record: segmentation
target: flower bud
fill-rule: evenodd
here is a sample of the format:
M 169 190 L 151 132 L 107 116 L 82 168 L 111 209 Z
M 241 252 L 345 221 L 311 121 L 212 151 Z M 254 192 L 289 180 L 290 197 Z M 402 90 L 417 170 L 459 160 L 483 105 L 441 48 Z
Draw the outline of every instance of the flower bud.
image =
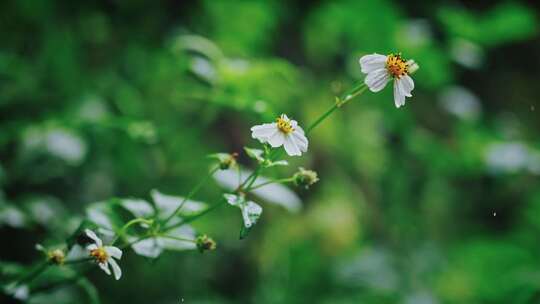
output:
M 202 236 L 198 236 L 196 240 L 196 245 L 199 251 L 202 253 L 206 251 L 208 251 L 215 250 L 217 245 L 215 241 L 207 236 L 208 235 L 200 235 Z
M 218 153 L 210 156 L 219 160 L 219 168 L 222 170 L 226 170 L 236 165 L 236 160 L 238 156 L 238 152 L 237 154 L 236 152 L 231 154 L 225 153 Z
M 54 250 L 48 251 L 47 254 L 48 259 L 53 263 L 58 265 L 62 265 L 64 263 L 65 257 L 64 251 L 60 249 L 56 249 Z
M 300 167 L 298 172 L 294 174 L 293 178 L 296 185 L 299 186 L 305 187 L 306 189 L 308 188 L 319 180 L 318 176 L 316 172 L 311 170 L 307 170 L 301 167 Z

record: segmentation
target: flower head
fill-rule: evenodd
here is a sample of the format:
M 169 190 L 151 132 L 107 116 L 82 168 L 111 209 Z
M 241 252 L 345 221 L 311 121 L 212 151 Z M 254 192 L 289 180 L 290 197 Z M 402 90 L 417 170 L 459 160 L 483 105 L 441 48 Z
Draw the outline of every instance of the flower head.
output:
M 47 254 L 48 259 L 53 263 L 58 265 L 62 265 L 64 262 L 65 258 L 65 254 L 63 250 L 59 249 L 53 249 L 55 250 L 48 251 Z
M 364 56 L 359 60 L 362 72 L 367 74 L 365 79 L 365 83 L 372 92 L 377 92 L 382 90 L 389 81 L 393 79 L 394 85 L 394 101 L 397 108 L 402 107 L 405 103 L 405 97 L 412 97 L 411 93 L 414 88 L 414 83 L 410 75 L 420 68 L 413 59 L 407 61 L 401 57 L 401 54 L 391 54 L 387 56 L 374 53 L 374 54 Z
M 273 122 L 255 126 L 251 128 L 253 138 L 257 139 L 263 143 L 268 143 L 273 147 L 279 147 L 283 145 L 288 155 L 293 156 L 299 156 L 308 149 L 308 141 L 302 128 L 298 125 L 297 121 L 289 119 L 284 113 Z
M 205 251 L 208 251 L 215 250 L 217 246 L 216 242 L 211 238 L 210 238 L 206 235 L 202 235 L 196 238 L 196 245 L 199 251 L 202 253 Z
M 109 268 L 109 264 L 112 269 L 112 271 L 116 280 L 119 280 L 122 274 L 121 270 L 115 259 L 120 260 L 122 256 L 122 252 L 119 248 L 112 246 L 103 246 L 102 240 L 92 231 L 86 228 L 85 233 L 88 237 L 94 241 L 94 243 L 87 246 L 86 248 L 89 252 L 90 256 L 95 259 L 99 266 L 103 271 L 109 275 L 111 274 L 111 270 Z
M 306 188 L 306 190 L 310 186 L 314 184 L 319 181 L 318 177 L 317 172 L 311 170 L 307 170 L 301 167 L 299 167 L 299 171 L 298 172 L 294 174 L 293 179 L 294 177 L 294 183 L 298 186 L 302 186 Z

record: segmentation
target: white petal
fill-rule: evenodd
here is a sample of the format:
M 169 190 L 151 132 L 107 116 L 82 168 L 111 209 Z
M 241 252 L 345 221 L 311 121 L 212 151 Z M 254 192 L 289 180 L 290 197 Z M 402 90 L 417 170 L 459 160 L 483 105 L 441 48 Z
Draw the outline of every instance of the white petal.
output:
M 413 95 L 411 93 L 414 88 L 414 82 L 412 78 L 408 75 L 405 75 L 398 80 L 401 82 L 400 87 L 401 85 L 402 92 L 405 96 L 410 97 Z
M 289 156 L 300 156 L 301 154 L 300 148 L 298 146 L 295 142 L 291 135 L 285 137 L 284 146 L 285 150 Z
M 366 55 L 360 58 L 359 62 L 361 67 L 361 71 L 366 74 L 376 70 L 379 69 L 384 68 L 386 64 L 387 56 L 382 55 L 374 53 L 376 54 Z
M 112 274 L 111 273 L 107 262 L 103 262 L 105 263 L 100 263 L 98 264 L 101 269 L 108 275 Z
M 98 246 L 95 244 L 91 244 L 87 246 L 86 245 L 86 249 L 90 251 L 97 249 L 98 249 Z
M 115 260 L 111 258 L 107 260 L 110 264 L 112 268 L 115 279 L 118 280 L 121 278 L 122 274 L 122 272 L 119 266 Z
M 267 139 L 267 142 L 273 147 L 278 147 L 284 144 L 285 136 L 281 131 L 279 131 L 275 133 L 271 137 Z
M 298 131 L 300 130 L 295 130 L 291 135 L 295 141 L 302 152 L 307 152 L 308 146 L 308 140 L 305 136 L 302 130 L 302 132 Z
M 85 230 L 86 235 L 90 238 L 100 247 L 102 246 L 102 242 L 100 238 L 92 231 L 88 229 Z
M 268 123 L 266 124 L 258 125 L 251 128 L 252 134 L 252 138 L 253 138 L 266 141 L 266 139 L 273 135 L 277 130 L 278 132 L 277 124 L 275 123 Z
M 104 248 L 108 255 L 113 257 L 117 259 L 121 259 L 122 255 L 122 251 L 118 248 L 113 246 L 105 246 Z
M 245 204 L 241 209 L 242 216 L 244 221 L 244 227 L 249 228 L 253 225 L 258 221 L 258 219 L 262 213 L 262 207 L 255 203 L 251 201 L 249 201 L 245 203 Z
M 295 126 L 294 127 L 295 131 L 296 131 L 301 134 L 304 135 L 305 133 L 303 129 L 298 125 L 297 125 Z
M 404 96 L 401 92 L 400 84 L 396 79 L 394 82 L 394 96 L 395 106 L 398 108 L 405 104 L 405 94 Z
M 377 92 L 383 89 L 388 81 L 389 81 L 390 77 L 386 68 L 382 68 L 371 72 L 367 75 L 365 79 L 365 83 L 369 88 L 372 92 Z

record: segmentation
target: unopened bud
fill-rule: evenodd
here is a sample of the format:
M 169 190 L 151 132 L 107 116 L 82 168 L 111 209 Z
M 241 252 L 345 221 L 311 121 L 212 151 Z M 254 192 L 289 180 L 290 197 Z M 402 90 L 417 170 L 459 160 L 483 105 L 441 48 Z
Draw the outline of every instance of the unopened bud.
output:
M 225 153 L 221 153 L 217 154 L 217 156 L 219 160 L 219 167 L 221 170 L 225 170 L 235 166 L 236 164 L 236 160 L 238 156 L 238 153 L 234 152 L 236 153 L 229 154 Z
M 64 263 L 65 257 L 64 251 L 60 249 L 54 249 L 56 250 L 49 251 L 47 252 L 47 256 L 50 262 L 51 261 L 53 263 L 58 265 L 62 265 Z
M 300 167 L 298 172 L 294 174 L 293 179 L 294 177 L 294 182 L 297 186 L 301 186 L 306 188 L 306 190 L 310 186 L 314 184 L 319 180 L 318 176 L 316 172 L 311 170 L 307 170 L 301 167 Z
M 215 250 L 217 246 L 216 242 L 212 239 L 210 238 L 206 235 L 202 235 L 196 238 L 196 245 L 199 251 L 202 253 L 206 251 L 208 251 Z

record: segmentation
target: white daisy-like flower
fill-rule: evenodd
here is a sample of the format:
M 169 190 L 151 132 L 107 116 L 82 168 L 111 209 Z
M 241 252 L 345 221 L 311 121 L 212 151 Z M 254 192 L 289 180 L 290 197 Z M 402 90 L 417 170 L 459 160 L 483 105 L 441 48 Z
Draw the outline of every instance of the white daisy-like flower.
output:
M 253 138 L 257 139 L 263 143 L 268 143 L 273 147 L 279 147 L 283 145 L 288 155 L 293 156 L 299 156 L 308 149 L 308 141 L 302 128 L 298 125 L 297 121 L 289 119 L 286 114 L 283 114 L 275 120 L 276 122 L 258 125 L 251 128 Z
M 102 240 L 92 231 L 86 228 L 85 232 L 88 237 L 94 241 L 94 244 L 89 244 L 86 248 L 89 252 L 90 256 L 93 257 L 100 267 L 105 273 L 109 275 L 111 274 L 111 270 L 109 268 L 109 264 L 116 280 L 118 280 L 121 278 L 122 272 L 118 264 L 115 259 L 121 260 L 122 255 L 122 251 L 118 248 L 114 246 L 103 246 Z
M 410 75 L 418 69 L 418 66 L 413 59 L 407 61 L 402 58 L 400 54 L 391 54 L 387 56 L 374 53 L 375 54 L 366 55 L 360 58 L 359 62 L 361 67 L 361 71 L 367 74 L 364 82 L 372 92 L 378 92 L 382 90 L 389 81 L 393 79 L 394 85 L 394 99 L 396 107 L 399 108 L 405 104 L 405 97 L 412 97 L 411 93 L 414 88 L 414 83 Z

